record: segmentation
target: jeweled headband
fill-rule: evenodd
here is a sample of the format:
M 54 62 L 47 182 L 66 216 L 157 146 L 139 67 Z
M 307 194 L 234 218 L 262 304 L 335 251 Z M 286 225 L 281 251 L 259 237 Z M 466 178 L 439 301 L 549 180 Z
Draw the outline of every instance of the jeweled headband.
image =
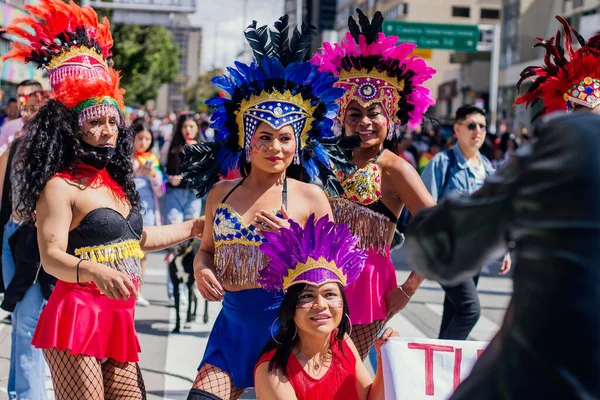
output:
M 103 22 L 99 24 L 97 15 L 91 7 L 81 7 L 72 2 L 66 3 L 61 0 L 40 0 L 39 5 L 25 5 L 29 15 L 19 17 L 3 30 L 28 44 L 14 41 L 11 46 L 11 51 L 4 56 L 3 60 L 11 58 L 28 63 L 32 62 L 47 70 L 49 78 L 56 100 L 78 113 L 78 121 L 80 125 L 87 119 L 103 115 L 116 116 L 121 121 L 121 112 L 124 108 L 123 99 L 124 90 L 119 88 L 119 73 L 113 70 L 110 65 L 111 50 L 113 43 L 108 20 L 104 18 Z
M 339 80 L 336 86 L 344 88 L 347 93 L 338 101 L 340 105 L 339 121 L 343 121 L 348 105 L 355 99 L 362 107 L 368 107 L 375 103 L 381 104 L 390 123 L 390 134 L 399 134 L 399 128 L 404 125 L 415 127 L 421 123 L 425 112 L 435 101 L 429 89 L 421 85 L 437 72 L 426 64 L 420 57 L 410 57 L 416 45 L 409 43 L 398 43 L 398 36 L 385 36 L 382 32 L 383 17 L 380 12 L 376 12 L 371 22 L 361 11 L 357 9 L 360 27 L 353 18 L 349 16 L 349 31 L 341 42 L 336 44 L 324 43 L 319 53 L 315 54 L 312 60 L 323 71 L 328 71 L 338 75 Z
M 264 237 L 268 240 L 258 248 L 270 258 L 268 265 L 258 273 L 262 277 L 258 280 L 266 289 L 277 290 L 286 290 L 294 284 L 305 283 L 318 286 L 330 282 L 336 282 L 345 286 L 354 281 L 363 269 L 366 258 L 366 250 L 355 247 L 359 239 L 353 236 L 348 227 L 342 224 L 337 225 L 325 216 L 316 221 L 313 213 L 303 228 L 294 221 L 290 221 L 290 227 L 282 229 L 277 233 L 265 232 Z
M 544 47 L 546 53 L 543 66 L 531 66 L 524 69 L 517 85 L 518 90 L 526 80 L 532 82 L 527 91 L 516 99 L 515 104 L 525 104 L 530 107 L 539 101 L 543 102 L 543 109 L 534 116 L 534 120 L 544 114 L 559 111 L 569 111 L 578 106 L 584 106 L 592 109 L 600 105 L 600 34 L 596 34 L 587 41 L 560 16 L 555 17 L 562 25 L 564 34 L 559 30 L 556 35 L 548 40 L 537 38 L 538 42 L 534 47 Z M 580 46 L 576 51 L 573 47 L 573 36 Z
M 201 194 L 205 193 L 223 176 L 228 176 L 231 171 L 243 169 L 251 160 L 251 141 L 259 124 L 264 123 L 277 130 L 289 125 L 293 128 L 297 145 L 293 163 L 301 165 L 309 182 L 318 182 L 333 195 L 343 192 L 331 170 L 332 165 L 351 174 L 355 167 L 348 161 L 339 145 L 341 140 L 333 133 L 332 129 L 339 107 L 336 102 L 343 94 L 345 90 L 334 86 L 338 78 L 329 72 L 319 72 L 317 66 L 305 60 L 317 28 L 303 24 L 301 31 L 295 28 L 290 40 L 289 35 L 288 15 L 281 17 L 270 29 L 266 26 L 258 27 L 255 20 L 244 32 L 252 48 L 255 61 L 249 65 L 238 62 L 232 67 L 227 68 L 227 74 L 213 78 L 213 83 L 231 97 L 218 96 L 205 102 L 215 109 L 211 126 L 218 131 L 215 144 L 202 143 L 184 148 L 181 158 L 184 178 Z M 347 144 L 348 148 L 359 146 L 359 140 Z

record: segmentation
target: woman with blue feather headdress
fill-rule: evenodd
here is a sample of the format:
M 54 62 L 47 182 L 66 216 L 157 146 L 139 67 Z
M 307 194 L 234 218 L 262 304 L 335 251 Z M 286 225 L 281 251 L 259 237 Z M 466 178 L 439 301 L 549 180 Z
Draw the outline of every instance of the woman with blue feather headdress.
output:
M 254 21 L 244 32 L 254 54 L 254 61 L 249 65 L 237 62 L 227 70 L 227 74 L 213 79 L 214 84 L 228 94 L 228 98 L 217 97 L 206 102 L 216 109 L 211 126 L 218 131 L 215 143 L 201 143 L 185 147 L 180 156 L 185 180 L 203 196 L 209 191 L 206 207 L 206 222 L 202 244 L 194 263 L 197 285 L 203 297 L 210 301 L 223 301 L 223 307 L 215 322 L 193 386 L 187 399 L 237 399 L 245 388 L 254 386 L 253 369 L 262 349 L 270 339 L 272 330 L 278 329 L 277 317 L 283 293 L 266 291 L 259 281 L 259 272 L 268 264 L 268 257 L 258 249 L 264 241 L 263 232 L 276 232 L 289 226 L 290 219 L 303 226 L 312 214 L 316 218 L 333 215 L 323 188 L 331 195 L 341 193 L 342 189 L 331 171 L 332 166 L 350 173 L 353 165 L 345 159 L 344 150 L 357 146 L 360 142 L 352 138 L 342 144 L 331 130 L 338 108 L 336 101 L 345 91 L 334 87 L 337 78 L 306 61 L 312 40 L 316 34 L 316 27 L 304 25 L 289 37 L 288 16 L 283 16 L 271 27 L 258 27 Z M 237 169 L 242 173 L 240 179 L 218 181 Z

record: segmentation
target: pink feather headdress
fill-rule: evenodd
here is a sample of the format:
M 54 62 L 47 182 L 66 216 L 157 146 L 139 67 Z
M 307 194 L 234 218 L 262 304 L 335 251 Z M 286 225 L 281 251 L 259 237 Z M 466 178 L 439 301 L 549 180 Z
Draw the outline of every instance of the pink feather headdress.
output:
M 354 99 L 365 108 L 379 102 L 386 112 L 390 125 L 390 135 L 398 135 L 401 126 L 408 125 L 411 129 L 421 124 L 424 114 L 435 102 L 430 90 L 422 85 L 437 72 L 429 67 L 422 58 L 410 55 L 416 46 L 411 43 L 398 43 L 398 36 L 387 36 L 382 33 L 383 17 L 378 10 L 371 21 L 357 8 L 359 26 L 353 18 L 349 17 L 349 31 L 341 42 L 336 44 L 324 43 L 319 53 L 314 55 L 312 62 L 319 66 L 321 71 L 328 71 L 339 77 L 336 86 L 346 89 L 346 94 L 339 100 L 340 110 L 338 121 L 342 123 L 348 106 Z

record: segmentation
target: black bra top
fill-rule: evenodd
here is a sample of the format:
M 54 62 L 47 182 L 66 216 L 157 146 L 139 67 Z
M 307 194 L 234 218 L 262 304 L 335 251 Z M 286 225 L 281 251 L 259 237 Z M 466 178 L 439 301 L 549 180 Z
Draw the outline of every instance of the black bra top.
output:
M 386 217 L 392 223 L 397 223 L 399 217 L 394 214 L 383 202 L 381 198 L 371 204 L 365 205 L 365 207 Z
M 91 211 L 85 216 L 78 226 L 69 232 L 69 238 L 67 250 L 68 254 L 74 254 L 76 248 L 104 245 L 122 241 L 133 240 L 139 240 L 141 236 L 143 228 L 143 220 L 141 214 L 137 211 L 132 210 L 127 217 L 123 217 L 118 211 L 107 207 L 103 207 Z

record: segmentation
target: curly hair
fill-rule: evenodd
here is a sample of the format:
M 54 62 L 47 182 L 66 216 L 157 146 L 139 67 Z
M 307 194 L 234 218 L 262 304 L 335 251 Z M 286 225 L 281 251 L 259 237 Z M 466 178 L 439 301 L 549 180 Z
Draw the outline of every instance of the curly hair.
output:
M 26 123 L 23 129 L 28 134 L 16 150 L 13 174 L 18 188 L 18 202 L 15 207 L 25 220 L 31 222 L 35 220 L 35 211 L 37 202 L 48 181 L 59 171 L 73 171 L 75 165 L 79 163 L 84 152 L 80 140 L 81 135 L 76 114 L 61 103 L 55 100 L 50 100 L 34 117 Z M 122 187 L 132 208 L 136 211 L 140 209 L 138 192 L 133 181 L 133 169 L 131 158 L 133 145 L 131 130 L 119 126 L 118 135 L 115 152 L 106 168 L 111 177 Z

